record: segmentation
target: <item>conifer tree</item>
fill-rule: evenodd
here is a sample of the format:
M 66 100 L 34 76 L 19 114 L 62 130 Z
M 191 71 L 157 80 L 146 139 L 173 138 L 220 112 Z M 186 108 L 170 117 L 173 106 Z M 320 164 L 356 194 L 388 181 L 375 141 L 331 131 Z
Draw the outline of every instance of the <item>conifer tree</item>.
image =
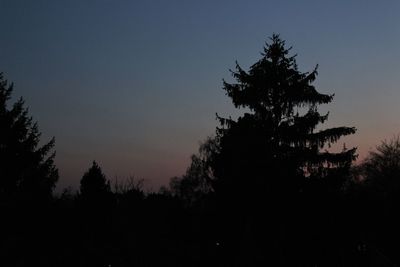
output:
M 80 193 L 83 198 L 93 199 L 97 198 L 101 198 L 107 195 L 111 192 L 110 183 L 105 176 L 100 167 L 94 160 L 91 167 L 88 170 L 83 176 L 80 182 Z
M 40 138 L 40 134 L 37 123 L 28 115 L 28 110 L 24 106 L 24 100 L 21 98 L 11 106 L 7 106 L 13 90 L 13 84 L 9 84 L 3 77 L 3 73 L 0 73 L 0 195 L 1 199 L 6 201 L 12 198 L 35 199 L 49 199 L 58 179 L 58 171 L 54 164 L 55 152 L 50 153 L 54 146 L 54 138 L 42 146 L 39 146 Z
M 329 152 L 325 149 L 338 141 L 340 137 L 355 133 L 356 129 L 352 127 L 341 127 L 322 129 L 318 126 L 328 120 L 328 114 L 320 114 L 317 109 L 318 105 L 330 103 L 333 99 L 333 95 L 319 93 L 313 85 L 317 75 L 317 67 L 310 72 L 300 72 L 296 63 L 296 56 L 289 56 L 290 48 L 285 48 L 285 42 L 278 35 L 274 34 L 264 48 L 261 59 L 251 66 L 248 72 L 244 71 L 236 62 L 236 70 L 231 71 L 236 83 L 229 83 L 223 80 L 223 88 L 231 99 L 236 108 L 244 108 L 246 112 L 236 120 L 229 118 L 218 117 L 221 125 L 217 130 L 217 137 L 220 147 L 213 164 L 216 192 L 232 194 L 233 199 L 239 194 L 246 194 L 246 198 L 253 194 L 265 194 L 265 193 L 285 195 L 285 193 L 298 192 L 302 187 L 305 181 L 320 178 L 338 177 L 338 174 L 348 169 L 355 156 L 356 148 L 346 149 L 337 153 Z

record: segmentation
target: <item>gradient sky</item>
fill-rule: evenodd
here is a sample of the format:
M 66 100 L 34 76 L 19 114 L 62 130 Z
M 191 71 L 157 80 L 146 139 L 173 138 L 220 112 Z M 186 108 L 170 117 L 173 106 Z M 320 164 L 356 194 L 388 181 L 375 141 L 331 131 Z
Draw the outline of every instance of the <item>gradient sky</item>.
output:
M 222 79 L 232 80 L 228 69 L 233 67 L 236 59 L 245 70 L 258 60 L 265 42 L 275 31 L 292 46 L 301 71 L 310 71 L 318 62 L 319 75 L 315 84 L 322 93 L 335 93 L 334 102 L 320 109 L 330 111 L 330 119 L 326 126 L 355 126 L 358 130 L 356 135 L 342 140 L 348 147 L 357 146 L 361 159 L 383 139 L 389 139 L 400 132 L 400 36 L 399 1 L 189 1 L 46 0 L 0 0 L 1 17 L 0 69 L 10 81 L 15 83 L 14 97 L 24 96 L 31 115 L 38 121 L 43 141 L 56 136 L 56 163 L 60 172 L 59 189 L 69 185 L 76 188 L 83 173 L 96 159 L 109 178 L 133 176 L 145 179 L 147 187 L 155 189 L 162 184 L 166 184 L 170 177 L 183 174 L 189 163 L 189 156 L 197 150 L 199 142 L 214 133 L 217 124 L 215 113 L 226 116 L 236 112 L 222 89 Z

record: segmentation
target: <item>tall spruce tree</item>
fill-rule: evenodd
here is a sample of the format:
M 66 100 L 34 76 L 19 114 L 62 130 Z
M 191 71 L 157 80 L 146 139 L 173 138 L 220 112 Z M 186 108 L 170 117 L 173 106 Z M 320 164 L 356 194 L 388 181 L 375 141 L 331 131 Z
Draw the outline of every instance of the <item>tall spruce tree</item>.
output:
M 54 138 L 42 146 L 39 146 L 40 138 L 40 133 L 36 122 L 28 114 L 28 110 L 24 106 L 24 102 L 22 98 L 17 101 L 10 107 L 7 105 L 13 90 L 13 84 L 9 84 L 3 77 L 3 73 L 0 73 L 0 197 L 2 201 L 8 201 L 15 198 L 32 199 L 49 199 L 58 179 L 58 172 L 54 164 L 55 153 L 50 153 L 54 146 Z
M 213 178 L 213 185 L 219 210 L 218 231 L 225 249 L 232 255 L 236 255 L 232 265 L 245 266 L 310 266 L 319 265 L 318 259 L 323 255 L 336 255 L 338 244 L 337 239 L 327 236 L 331 232 L 338 234 L 335 218 L 341 208 L 339 193 L 355 155 L 356 148 L 334 153 L 327 150 L 329 146 L 338 141 L 340 137 L 355 133 L 355 127 L 340 127 L 324 129 L 319 126 L 327 120 L 329 114 L 319 114 L 318 105 L 331 103 L 334 96 L 320 93 L 312 86 L 317 74 L 317 68 L 310 72 L 303 73 L 298 70 L 295 56 L 289 56 L 290 48 L 285 48 L 285 42 L 277 35 L 273 35 L 264 48 L 261 59 L 251 66 L 248 72 L 236 64 L 236 70 L 231 71 L 236 83 L 223 82 L 223 88 L 231 99 L 236 108 L 245 108 L 244 114 L 236 119 L 218 117 L 221 125 L 217 130 L 218 149 L 214 150 L 211 163 Z M 325 242 L 318 242 L 314 240 L 328 240 Z
M 252 195 L 263 195 L 268 194 L 284 196 L 301 190 L 305 182 L 320 178 L 338 177 L 346 171 L 355 157 L 356 148 L 346 149 L 337 153 L 328 152 L 326 148 L 337 142 L 340 137 L 355 133 L 356 129 L 352 127 L 339 127 L 320 130 L 318 126 L 327 120 L 329 114 L 320 114 L 317 109 L 318 105 L 330 103 L 333 99 L 333 95 L 321 94 L 312 85 L 317 75 L 317 66 L 313 71 L 304 73 L 300 72 L 296 63 L 296 56 L 289 56 L 290 48 L 285 48 L 285 42 L 278 35 L 274 34 L 264 48 L 261 59 L 250 67 L 248 73 L 236 63 L 236 70 L 231 71 L 237 83 L 229 83 L 223 80 L 223 88 L 231 99 L 236 108 L 245 108 L 247 112 L 236 120 L 218 117 L 222 126 L 217 129 L 217 137 L 220 147 L 213 164 L 215 179 L 215 190 L 220 193 L 229 195 L 233 198 L 238 198 L 238 193 L 250 199 Z

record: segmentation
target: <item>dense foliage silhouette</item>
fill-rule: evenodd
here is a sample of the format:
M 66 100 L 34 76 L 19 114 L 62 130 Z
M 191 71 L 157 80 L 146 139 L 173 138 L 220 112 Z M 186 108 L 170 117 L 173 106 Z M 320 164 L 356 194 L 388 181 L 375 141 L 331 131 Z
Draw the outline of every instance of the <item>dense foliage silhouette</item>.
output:
M 397 243 L 400 238 L 400 228 L 399 230 L 400 218 L 397 213 L 400 207 L 400 139 L 398 135 L 391 139 L 382 141 L 374 150 L 370 151 L 366 158 L 357 166 L 354 167 L 355 185 L 353 184 L 351 188 L 351 195 L 356 201 L 358 210 L 356 218 L 357 222 L 360 226 L 360 230 L 364 243 L 373 248 L 374 251 L 378 251 L 386 257 L 391 262 L 395 261 L 399 266 L 400 260 Z
M 357 168 L 358 172 L 357 174 L 360 175 L 359 179 L 362 179 L 365 187 L 373 190 L 377 195 L 377 197 L 384 198 L 395 198 L 400 197 L 400 137 L 397 136 L 388 141 L 382 141 L 382 143 L 376 147 L 376 151 L 370 151 L 368 156 L 364 160 Z
M 214 191 L 213 184 L 214 177 L 211 164 L 218 148 L 218 144 L 216 143 L 216 139 L 212 137 L 208 137 L 204 142 L 200 144 L 198 153 L 191 156 L 191 162 L 184 175 L 180 177 L 174 177 L 170 179 L 169 187 L 173 195 L 183 200 L 185 204 L 190 206 L 197 205 Z
M 312 84 L 317 76 L 317 68 L 308 73 L 303 73 L 298 70 L 295 56 L 289 56 L 290 48 L 286 48 L 283 40 L 276 33 L 266 45 L 260 59 L 246 72 L 236 63 L 236 71 L 231 71 L 236 83 L 224 82 L 224 89 L 236 108 L 245 108 L 245 113 L 237 119 L 218 117 L 222 127 L 217 129 L 218 150 L 212 163 L 214 178 L 214 189 L 220 203 L 223 224 L 221 232 L 226 231 L 225 236 L 226 242 L 232 246 L 232 254 L 237 255 L 239 263 L 254 265 L 264 264 L 285 265 L 295 264 L 288 259 L 297 258 L 300 249 L 291 247 L 295 244 L 301 245 L 312 253 L 319 253 L 315 249 L 324 245 L 313 241 L 307 236 L 299 234 L 301 224 L 313 217 L 312 207 L 317 203 L 300 203 L 313 195 L 317 197 L 324 190 L 338 194 L 348 175 L 351 163 L 355 158 L 355 148 L 334 153 L 325 150 L 343 136 L 355 133 L 355 127 L 341 127 L 320 129 L 319 125 L 327 120 L 328 114 L 321 115 L 317 109 L 318 105 L 330 103 L 334 96 L 319 93 Z M 320 264 L 314 257 L 307 265 Z
M 80 182 L 80 195 L 84 198 L 99 198 L 111 192 L 110 182 L 106 178 L 98 164 L 94 160 L 92 165 L 89 169 L 83 176 Z
M 0 212 L 1 216 L 0 225 L 0 249 L 1 261 L 0 266 L 22 266 L 35 265 L 40 257 L 37 253 L 42 249 L 46 252 L 47 246 L 36 245 L 38 239 L 47 242 L 50 236 L 47 231 L 55 227 L 48 216 L 47 210 L 52 200 L 52 192 L 58 179 L 58 172 L 54 162 L 55 152 L 52 152 L 54 145 L 54 138 L 40 147 L 40 134 L 37 124 L 29 115 L 22 97 L 13 104 L 9 103 L 13 90 L 13 84 L 9 84 L 0 72 Z
M 3 73 L 0 73 L 0 160 L 0 201 L 14 201 L 18 199 L 41 200 L 48 200 L 51 196 L 53 190 L 58 179 L 58 171 L 54 164 L 55 152 L 51 152 L 54 146 L 54 138 L 42 146 L 39 146 L 40 138 L 40 134 L 37 123 L 28 114 L 28 109 L 24 107 L 24 100 L 21 98 L 11 105 L 9 102 L 13 89 L 13 84 L 9 84 L 3 77 Z
M 219 117 L 222 127 L 217 130 L 220 149 L 214 164 L 214 173 L 217 179 L 216 191 L 230 191 L 234 194 L 238 192 L 253 194 L 257 189 L 262 194 L 270 194 L 277 193 L 281 194 L 297 192 L 301 189 L 305 181 L 327 177 L 343 168 L 348 168 L 355 157 L 355 148 L 337 153 L 333 153 L 323 149 L 338 141 L 340 137 L 355 133 L 355 127 L 341 127 L 317 130 L 318 125 L 325 122 L 328 118 L 328 114 L 321 115 L 317 109 L 318 105 L 330 103 L 334 96 L 318 93 L 312 84 L 317 76 L 317 67 L 309 73 L 301 73 L 297 67 L 295 56 L 288 56 L 290 49 L 285 48 L 285 42 L 277 35 L 273 35 L 271 43 L 266 45 L 261 59 L 246 72 L 237 64 L 236 71 L 231 71 L 237 83 L 229 83 L 224 80 L 224 89 L 232 100 L 235 106 L 239 108 L 246 108 L 251 112 L 247 112 L 236 121 L 230 118 L 223 118 Z

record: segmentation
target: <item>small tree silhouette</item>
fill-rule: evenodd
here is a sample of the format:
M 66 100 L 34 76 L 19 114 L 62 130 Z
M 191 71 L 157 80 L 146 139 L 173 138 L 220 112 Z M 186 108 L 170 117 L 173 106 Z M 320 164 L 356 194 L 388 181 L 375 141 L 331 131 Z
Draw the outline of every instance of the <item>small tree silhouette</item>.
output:
M 94 160 L 92 165 L 89 169 L 83 176 L 80 182 L 80 193 L 83 198 L 99 198 L 103 197 L 111 192 L 110 186 L 110 182 L 106 178 L 98 164 Z
M 7 105 L 13 90 L 13 84 L 9 84 L 3 77 L 3 73 L 0 73 L 0 166 L 0 198 L 7 199 L 18 196 L 23 198 L 34 199 L 46 199 L 50 198 L 53 190 L 58 179 L 58 171 L 54 164 L 55 151 L 51 153 L 55 142 L 54 138 L 39 148 L 40 134 L 37 123 L 28 115 L 28 109 L 24 107 L 24 100 L 21 98 L 10 107 Z

